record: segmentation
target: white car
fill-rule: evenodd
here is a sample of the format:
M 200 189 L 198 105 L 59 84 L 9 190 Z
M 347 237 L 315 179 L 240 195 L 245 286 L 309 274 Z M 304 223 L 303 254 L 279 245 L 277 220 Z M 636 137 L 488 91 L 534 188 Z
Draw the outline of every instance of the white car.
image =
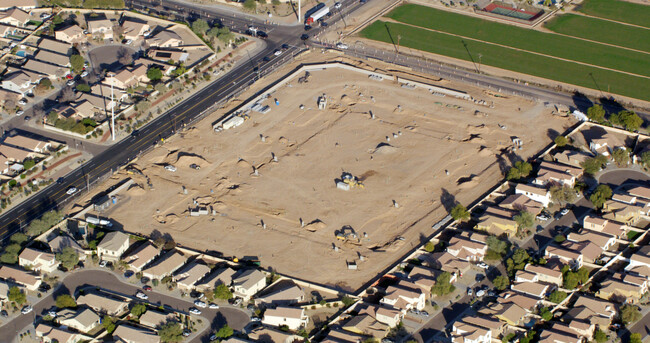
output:
M 340 42 L 336 44 L 336 47 L 339 49 L 348 49 L 348 45 L 347 45 L 343 43 Z
M 75 80 L 69 80 L 66 84 L 69 86 L 73 86 L 75 84 Z
M 66 194 L 71 195 L 77 192 L 77 188 L 75 187 L 70 187 L 66 192 Z
M 251 322 L 261 322 L 261 319 L 257 317 L 253 317 L 252 319 L 251 317 Z
M 176 171 L 176 167 L 172 165 L 167 165 L 163 168 L 166 168 L 164 169 L 171 172 L 175 172 Z
M 33 308 L 31 306 L 27 305 L 28 306 L 23 307 L 21 311 L 22 314 L 27 314 L 33 311 Z
M 280 50 L 275 50 L 274 55 L 277 56 L 281 55 L 282 53 L 282 51 Z
M 489 265 L 485 264 L 487 263 L 482 262 L 477 265 L 480 268 L 485 269 L 489 269 Z
M 132 39 L 128 39 L 125 44 L 129 45 L 133 43 L 133 40 Z
M 102 260 L 99 264 L 100 267 L 105 268 L 107 266 L 107 262 L 106 260 Z
M 89 73 L 88 71 L 85 71 L 80 75 L 82 78 L 87 76 Z
M 337 2 L 334 4 L 334 8 L 336 9 L 340 9 L 342 6 L 343 5 L 339 2 Z
M 200 315 L 201 313 L 202 312 L 198 309 L 193 307 L 189 309 L 189 312 L 193 314 Z
M 479 297 L 483 297 L 485 295 L 485 291 L 481 289 L 482 290 L 478 290 L 476 293 L 476 296 Z
M 22 116 L 20 115 L 24 114 L 24 111 L 22 110 L 20 110 L 16 112 L 17 117 L 18 116 Z
M 27 99 L 23 99 L 25 98 L 22 99 L 18 102 L 20 106 L 21 105 L 26 105 L 27 103 Z
M 210 303 L 208 307 L 211 309 L 219 309 L 219 305 L 212 303 Z
M 137 298 L 144 300 L 148 299 L 148 295 L 142 292 L 137 292 L 136 295 Z
M 51 17 L 51 14 L 46 13 L 42 13 L 40 16 L 41 19 L 45 20 Z
M 198 300 L 197 299 L 194 303 L 195 306 L 202 308 L 206 308 L 207 306 L 205 302 Z

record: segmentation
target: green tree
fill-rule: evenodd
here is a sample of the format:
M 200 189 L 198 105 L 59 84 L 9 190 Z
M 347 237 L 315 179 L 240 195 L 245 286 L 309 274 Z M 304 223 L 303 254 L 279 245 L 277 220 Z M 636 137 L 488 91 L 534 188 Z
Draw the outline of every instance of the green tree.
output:
M 650 168 L 650 151 L 646 151 L 642 153 L 639 160 L 641 164 L 645 166 L 646 168 Z
M 79 256 L 77 252 L 71 247 L 64 247 L 61 252 L 56 254 L 55 257 L 61 264 L 66 270 L 71 270 L 79 261 Z
M 604 343 L 608 341 L 609 340 L 609 336 L 603 331 L 599 328 L 597 329 L 596 329 L 593 335 L 593 339 L 598 343 Z
M 523 161 L 517 161 L 510 169 L 507 174 L 506 179 L 509 180 L 518 180 L 529 176 L 532 171 L 532 166 L 530 163 Z
M 567 145 L 568 143 L 568 139 L 564 136 L 558 136 L 554 139 L 554 143 L 559 147 L 563 147 Z
M 229 300 L 227 299 L 232 299 L 233 295 L 229 288 L 226 285 L 222 283 L 215 287 L 214 292 L 214 297 L 218 299 Z
M 22 244 L 28 240 L 28 236 L 23 233 L 19 232 L 17 232 L 10 237 L 10 242 L 18 244 Z
M 68 294 L 63 294 L 58 296 L 57 295 L 55 302 L 57 307 L 62 309 L 63 308 L 73 308 L 77 307 L 77 304 L 74 298 Z
M 623 167 L 628 165 L 630 161 L 630 157 L 629 152 L 625 149 L 620 149 L 616 148 L 612 153 L 612 157 L 614 161 L 619 167 Z
M 26 303 L 26 295 L 21 289 L 16 286 L 13 286 L 9 288 L 8 296 L 8 300 L 12 302 L 14 302 L 19 305 Z
M 197 35 L 202 36 L 206 33 L 209 28 L 210 28 L 208 23 L 204 20 L 202 19 L 198 19 L 192 23 L 192 29 Z
M 79 83 L 81 84 L 76 85 L 76 90 L 82 92 L 90 92 L 91 88 L 88 84 L 83 83 Z
M 243 4 L 243 8 L 249 11 L 255 11 L 257 6 L 257 2 L 254 0 L 245 0 Z
M 499 275 L 492 280 L 492 282 L 496 289 L 501 290 L 503 290 L 507 288 L 510 284 L 509 278 L 503 275 Z
M 81 55 L 77 54 L 75 54 L 70 56 L 69 60 L 70 60 L 71 67 L 75 73 L 79 73 L 83 70 L 84 64 L 85 63 L 84 59 Z
M 58 113 L 52 109 L 47 116 L 47 122 L 52 125 L 54 125 L 58 119 L 59 117 Z
M 558 204 L 571 203 L 575 201 L 577 197 L 576 191 L 572 188 L 567 186 L 552 185 L 550 189 L 551 198 L 553 202 Z
M 590 196 L 589 198 L 593 205 L 598 209 L 602 208 L 606 201 L 612 197 L 612 191 L 610 187 L 601 183 Z
M 488 260 L 500 260 L 506 253 L 508 249 L 508 243 L 499 239 L 498 237 L 494 236 L 490 236 L 486 238 L 486 243 L 488 247 L 488 250 L 485 257 Z
M 234 334 L 234 330 L 226 324 L 218 330 L 215 334 L 218 339 L 226 339 L 233 335 Z
M 533 226 L 534 222 L 534 217 L 530 212 L 524 211 L 520 211 L 520 213 L 516 215 L 515 215 L 514 219 L 516 223 L 517 223 L 519 228 L 530 228 Z
M 452 218 L 456 221 L 464 221 L 469 219 L 470 218 L 470 214 L 466 208 L 462 204 L 458 204 L 451 210 L 450 214 Z
M 356 299 L 348 296 L 347 295 L 343 297 L 341 301 L 343 303 L 344 307 L 348 307 L 355 303 L 356 301 Z
M 428 241 L 424 246 L 424 248 L 427 252 L 432 253 L 435 251 L 435 246 L 432 242 Z
M 112 317 L 105 315 L 103 318 L 102 323 L 102 327 L 106 330 L 109 335 L 113 333 L 115 331 L 115 327 L 116 328 Z
M 590 175 L 594 175 L 599 171 L 606 166 L 607 161 L 607 157 L 603 155 L 599 155 L 595 157 L 585 160 L 581 165 L 585 173 Z
M 553 313 L 546 307 L 542 307 L 539 314 L 542 318 L 543 320 L 548 322 L 549 321 L 553 318 Z
M 161 326 L 161 327 L 158 331 L 158 335 L 160 336 L 161 342 L 170 343 L 174 343 L 183 341 L 183 335 L 182 337 L 183 330 L 182 326 L 177 322 L 168 322 Z
M 31 236 L 39 235 L 44 232 L 48 230 L 53 226 L 59 222 L 63 217 L 61 213 L 57 211 L 51 211 L 46 213 L 39 219 L 33 220 L 30 224 L 27 230 L 27 234 Z
M 443 272 L 436 278 L 436 282 L 431 289 L 431 293 L 438 296 L 442 296 L 451 293 L 455 290 L 455 286 L 452 285 L 450 281 L 451 279 L 451 274 L 448 272 Z
M 557 243 L 561 243 L 565 241 L 566 239 L 566 237 L 565 236 L 561 234 L 557 234 L 554 238 L 554 241 Z
M 643 123 L 643 119 L 640 118 L 635 112 L 624 110 L 613 115 L 609 118 L 612 124 L 624 126 L 626 130 L 633 131 L 638 130 Z
M 620 317 L 622 322 L 626 325 L 633 323 L 641 319 L 642 315 L 638 307 L 634 305 L 626 304 L 620 308 Z
M 568 294 L 565 292 L 555 290 L 557 291 L 553 291 L 549 297 L 549 301 L 558 304 L 567 298 Z
M 587 117 L 591 120 L 595 122 L 600 123 L 604 122 L 606 113 L 604 109 L 601 105 L 595 104 L 587 110 Z
M 639 333 L 632 333 L 630 334 L 629 343 L 643 343 L 642 339 L 642 335 Z
M 151 82 L 155 82 L 161 79 L 162 79 L 163 75 L 161 70 L 159 68 L 155 67 L 152 67 L 147 70 L 147 76 Z
M 147 309 L 146 305 L 139 303 L 133 306 L 130 312 L 132 316 L 139 317 L 147 311 Z

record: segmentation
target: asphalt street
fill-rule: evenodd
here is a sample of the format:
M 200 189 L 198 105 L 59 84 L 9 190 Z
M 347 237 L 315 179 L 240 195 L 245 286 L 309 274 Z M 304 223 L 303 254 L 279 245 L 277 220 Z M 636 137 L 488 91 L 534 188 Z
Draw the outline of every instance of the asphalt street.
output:
M 34 322 L 36 318 L 55 305 L 55 296 L 61 294 L 75 294 L 78 290 L 99 287 L 107 292 L 132 298 L 138 301 L 143 301 L 135 298 L 136 292 L 142 288 L 120 281 L 112 272 L 105 270 L 90 269 L 86 270 L 82 269 L 71 273 L 64 278 L 60 286 L 56 290 L 33 305 L 33 312 L 24 315 L 20 314 L 11 321 L 2 326 L 2 333 L 15 337 L 27 327 Z M 250 316 L 243 310 L 228 306 L 222 306 L 217 310 L 204 308 L 200 316 L 210 323 L 209 329 L 194 336 L 190 342 L 208 342 L 211 333 L 226 324 L 236 330 L 242 330 L 250 321 Z M 146 301 L 156 306 L 167 305 L 182 313 L 187 314 L 190 307 L 194 307 L 193 299 L 189 298 L 185 300 L 169 296 L 152 291 L 147 293 L 150 298 Z

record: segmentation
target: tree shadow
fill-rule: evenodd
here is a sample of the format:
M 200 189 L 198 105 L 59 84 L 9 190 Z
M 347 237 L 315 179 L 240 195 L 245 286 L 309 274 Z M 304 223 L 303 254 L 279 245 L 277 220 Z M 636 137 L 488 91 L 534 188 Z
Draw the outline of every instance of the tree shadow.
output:
M 576 109 L 584 113 L 592 106 L 594 105 L 593 101 L 592 101 L 586 96 L 580 92 L 576 91 L 573 95 L 572 98 L 575 108 Z
M 440 200 L 446 211 L 449 212 L 452 210 L 454 206 L 456 206 L 457 202 L 454 195 L 452 194 L 444 188 L 443 189 L 442 187 L 441 192 Z
M 553 140 L 557 137 L 560 136 L 560 133 L 557 131 L 551 128 L 550 128 L 548 129 L 547 130 L 547 137 Z
M 602 97 L 600 98 L 599 99 L 600 103 L 607 113 L 617 113 L 621 111 L 626 110 L 627 109 L 612 97 L 606 98 L 608 97 Z

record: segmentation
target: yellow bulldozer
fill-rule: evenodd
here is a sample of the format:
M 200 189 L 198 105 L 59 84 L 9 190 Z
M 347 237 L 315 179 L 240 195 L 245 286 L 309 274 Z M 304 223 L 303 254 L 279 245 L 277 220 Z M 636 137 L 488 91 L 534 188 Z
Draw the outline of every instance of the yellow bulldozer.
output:
M 363 189 L 364 187 L 363 183 L 362 182 L 358 180 L 358 178 L 349 173 L 345 172 L 344 171 L 341 177 L 342 181 L 347 184 L 352 188 L 358 187 Z
M 360 243 L 360 239 L 355 231 L 351 226 L 347 225 L 340 228 L 342 229 L 335 231 L 335 235 L 337 239 L 345 242 L 349 242 L 353 243 L 358 244 Z

